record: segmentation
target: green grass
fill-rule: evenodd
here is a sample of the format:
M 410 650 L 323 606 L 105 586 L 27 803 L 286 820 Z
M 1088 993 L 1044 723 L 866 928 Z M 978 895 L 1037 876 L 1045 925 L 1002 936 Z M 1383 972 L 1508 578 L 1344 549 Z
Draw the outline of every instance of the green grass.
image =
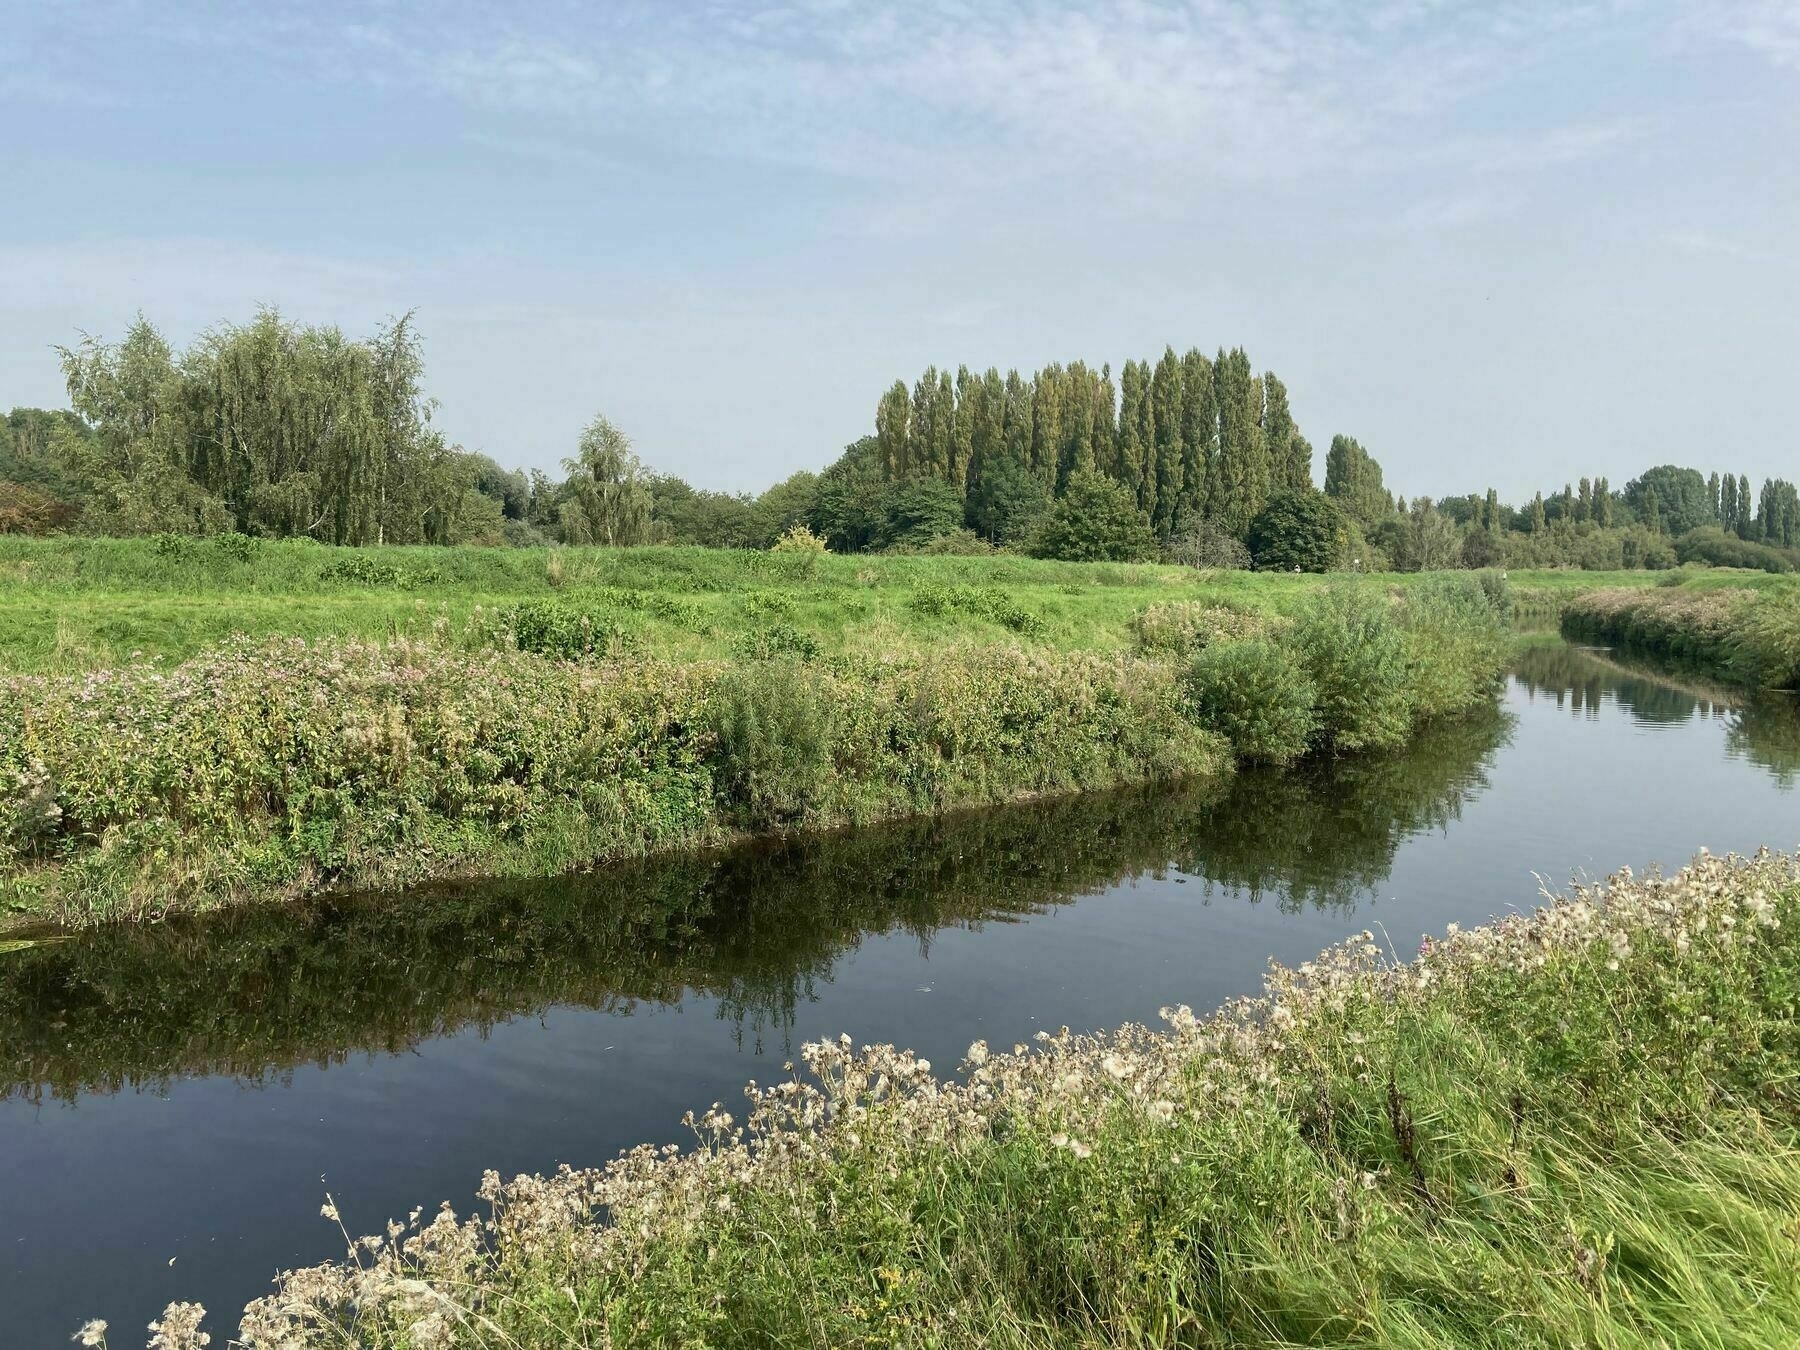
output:
M 1267 994 L 1204 1021 L 1174 1009 L 1168 1030 L 1049 1036 L 1005 1054 L 976 1043 L 955 1082 L 905 1052 L 830 1041 L 807 1047 L 800 1076 L 748 1090 L 743 1120 L 717 1106 L 694 1122 L 699 1147 L 678 1157 L 640 1149 L 599 1170 L 483 1183 L 480 1212 L 397 1225 L 379 1245 L 350 1248 L 344 1263 L 297 1273 L 245 1315 L 246 1345 L 574 1347 L 1202 1347 L 1757 1347 L 1800 1344 L 1800 1022 L 1800 871 L 1789 857 L 1703 859 L 1673 879 L 1630 880 L 1434 943 L 1411 965 L 1389 965 L 1366 934 L 1270 981 Z
M 1020 637 L 1060 649 L 1115 650 L 1133 645 L 1132 617 L 1150 605 L 1189 599 L 1289 614 L 1319 585 L 1319 578 L 1120 564 L 1067 564 L 1013 557 L 803 556 L 686 548 L 516 550 L 463 547 L 336 550 L 296 541 L 260 543 L 243 559 L 213 542 L 0 537 L 0 666 L 27 672 L 73 672 L 120 664 L 137 653 L 176 662 L 236 635 L 382 639 L 443 633 L 461 637 L 522 602 L 549 600 L 608 616 L 639 650 L 685 659 L 728 655 L 774 622 L 786 622 L 831 653 L 936 645 L 948 639 Z M 1602 586 L 1649 586 L 1670 573 L 1513 572 L 1512 589 L 1521 611 L 1555 618 L 1570 594 Z M 1025 634 L 977 608 L 918 604 L 921 594 L 957 588 L 996 588 L 1033 621 Z M 1684 587 L 1798 585 L 1796 579 L 1698 568 L 1684 573 Z M 328 576 L 358 558 L 386 580 L 373 584 Z M 676 617 L 656 610 L 657 597 L 679 601 Z M 1384 580 L 1408 587 L 1418 578 L 1395 575 Z

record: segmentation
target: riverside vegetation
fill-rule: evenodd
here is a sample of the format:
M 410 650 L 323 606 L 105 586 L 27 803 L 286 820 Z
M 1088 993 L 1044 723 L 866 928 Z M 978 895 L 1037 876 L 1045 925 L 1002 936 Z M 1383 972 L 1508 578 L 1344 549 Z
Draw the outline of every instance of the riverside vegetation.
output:
M 1264 992 L 1202 1020 L 1185 1007 L 1165 1010 L 1166 1031 L 1129 1027 L 1100 1036 L 1041 1033 L 1035 1046 L 973 1045 L 953 1082 L 905 1051 L 830 1041 L 806 1046 L 802 1072 L 748 1089 L 744 1119 L 720 1104 L 691 1119 L 698 1147 L 631 1150 L 603 1168 L 482 1182 L 483 1212 L 461 1219 L 448 1206 L 349 1243 L 342 1262 L 291 1272 L 245 1312 L 238 1336 L 246 1347 L 331 1346 L 1191 1345 L 1528 1346 L 1551 1344 L 1771 1346 L 1800 1339 L 1800 1289 L 1791 1278 L 1800 1237 L 1800 1118 L 1792 1083 L 1800 1039 L 1800 862 L 1765 852 L 1752 859 L 1702 857 L 1671 878 L 1620 876 L 1491 925 L 1424 941 L 1416 961 L 1390 961 L 1367 932 L 1295 969 L 1272 968 Z M 200 1308 L 174 1304 L 157 1325 L 161 1346 L 194 1346 Z
M 931 646 L 879 622 L 831 651 L 799 617 L 818 598 L 829 615 L 869 603 L 857 592 L 818 597 L 811 582 L 836 561 L 811 554 L 730 557 L 690 550 L 654 562 L 793 580 L 731 596 L 741 627 L 707 654 L 683 660 L 614 639 L 614 614 L 657 614 L 673 625 L 703 629 L 705 608 L 682 593 L 611 587 L 439 620 L 418 636 L 232 639 L 171 666 L 152 658 L 78 673 L 10 676 L 0 688 L 0 771 L 7 783 L 5 903 L 14 911 L 79 925 L 341 886 L 393 885 L 474 873 L 541 875 L 576 865 L 759 832 L 854 823 L 1037 794 L 1220 772 L 1236 757 L 1285 761 L 1305 752 L 1394 746 L 1418 725 L 1487 700 L 1505 660 L 1504 585 L 1472 578 L 1419 578 L 1397 593 L 1363 582 L 1285 584 L 1258 597 L 1165 584 L 1158 572 L 1037 564 L 1069 605 L 1060 615 L 1002 586 L 947 582 L 942 568 L 915 573 L 902 605 Z M 1108 608 L 1132 647 L 1086 649 Z M 1091 599 L 1109 584 L 1168 597 L 1142 605 Z M 624 570 L 647 561 L 625 553 L 607 561 Z
M 1700 591 L 1660 587 L 1647 590 L 1607 588 L 1579 594 L 1565 606 L 1561 620 L 1563 633 L 1573 639 L 1602 642 L 1686 664 L 1736 683 L 1754 687 L 1800 689 L 1800 587 L 1772 586 L 1759 589 L 1735 588 Z

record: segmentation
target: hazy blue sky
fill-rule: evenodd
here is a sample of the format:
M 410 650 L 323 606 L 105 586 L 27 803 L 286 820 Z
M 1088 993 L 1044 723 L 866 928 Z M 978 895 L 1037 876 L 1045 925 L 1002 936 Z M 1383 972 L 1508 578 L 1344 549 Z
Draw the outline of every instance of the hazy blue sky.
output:
M 0 129 L 7 207 L 0 219 L 0 406 L 63 401 L 51 345 L 85 330 L 116 337 L 139 307 L 175 339 L 268 301 L 296 318 L 363 329 L 416 306 L 446 432 L 506 463 L 553 466 L 596 409 L 625 427 L 648 462 L 709 486 L 748 488 L 826 461 L 869 426 L 880 389 L 932 361 L 1007 368 L 1240 344 L 1289 383 L 1297 418 L 1321 453 L 1334 430 L 1358 435 L 1408 494 L 1497 486 L 1509 497 L 1592 471 L 1615 479 L 1666 459 L 1800 477 L 1792 410 L 1800 375 L 1800 3 L 1467 4 L 1414 0 L 1289 5 L 796 0 L 781 4 L 220 3 L 0 2 Z

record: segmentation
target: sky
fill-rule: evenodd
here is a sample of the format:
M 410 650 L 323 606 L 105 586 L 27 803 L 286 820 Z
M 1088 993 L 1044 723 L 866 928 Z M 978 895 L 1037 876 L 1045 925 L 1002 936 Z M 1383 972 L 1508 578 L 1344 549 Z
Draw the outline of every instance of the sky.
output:
M 438 422 L 450 438 L 508 464 L 553 469 L 597 411 L 625 429 L 648 464 L 706 487 L 753 491 L 800 469 L 819 469 L 871 425 L 881 390 L 932 363 L 1022 369 L 1238 346 L 1281 377 L 1319 458 L 1335 432 L 1357 436 L 1400 492 L 1438 496 L 1494 486 L 1512 500 L 1589 473 L 1622 481 L 1661 461 L 1800 478 L 1792 404 L 1800 333 L 1800 3 L 1763 0 L 1531 4 L 1434 0 L 1245 4 L 1222 0 L 918 0 L 533 4 L 0 0 L 0 406 L 64 403 L 54 347 L 85 332 L 116 339 L 140 310 L 175 341 L 273 304 L 293 319 L 367 333 L 389 316 L 416 310 Z

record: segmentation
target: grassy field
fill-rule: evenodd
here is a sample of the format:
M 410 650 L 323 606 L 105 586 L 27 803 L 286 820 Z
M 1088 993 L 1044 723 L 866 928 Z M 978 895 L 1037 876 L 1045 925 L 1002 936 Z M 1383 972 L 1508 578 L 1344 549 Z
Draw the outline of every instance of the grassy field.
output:
M 1102 1346 L 1611 1347 L 1760 1347 L 1800 1343 L 1800 1108 L 1793 1091 L 1800 1050 L 1800 869 L 1790 857 L 1704 858 L 1671 879 L 1620 877 L 1536 912 L 1425 943 L 1415 962 L 1389 962 L 1366 932 L 1294 971 L 1274 970 L 1266 994 L 1205 1019 L 1171 1009 L 1166 1030 L 1051 1036 L 1009 1052 L 977 1042 L 954 1080 L 905 1052 L 832 1041 L 807 1047 L 801 1074 L 747 1090 L 743 1119 L 719 1105 L 692 1121 L 699 1146 L 682 1154 L 639 1148 L 601 1169 L 483 1182 L 481 1210 L 464 1221 L 444 1210 L 349 1247 L 343 1263 L 287 1274 L 278 1293 L 248 1309 L 239 1333 L 245 1346 L 861 1346 L 1098 1347 Z
M 998 592 L 1035 622 L 1019 637 L 1063 649 L 1114 650 L 1132 645 L 1131 616 L 1153 604 L 1189 598 L 1289 613 L 1319 585 L 1319 578 L 1136 565 L 1055 563 L 1015 557 L 801 556 L 688 548 L 513 550 L 465 548 L 329 549 L 299 541 L 234 547 L 213 541 L 0 538 L 0 663 L 18 671 L 67 673 L 118 664 L 138 653 L 177 661 L 235 635 L 384 638 L 440 634 L 478 641 L 499 613 L 546 600 L 595 614 L 626 647 L 681 659 L 728 655 L 762 630 L 783 622 L 831 652 L 919 647 L 959 636 L 1006 638 L 1006 626 L 960 599 L 965 591 Z M 1511 589 L 1521 611 L 1555 618 L 1569 595 L 1603 586 L 1650 586 L 1666 573 L 1514 572 Z M 1683 589 L 1794 583 L 1763 574 L 1719 570 L 1684 575 Z M 1387 580 L 1405 587 L 1417 579 L 1398 575 Z

